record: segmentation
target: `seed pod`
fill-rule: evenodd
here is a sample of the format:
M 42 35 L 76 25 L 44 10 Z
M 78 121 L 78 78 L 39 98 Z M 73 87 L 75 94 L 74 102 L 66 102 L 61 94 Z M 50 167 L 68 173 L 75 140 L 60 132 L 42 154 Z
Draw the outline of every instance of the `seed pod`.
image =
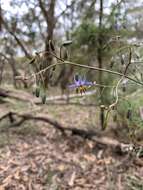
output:
M 112 68 L 113 67 L 115 62 L 113 58 L 112 56 L 110 64 L 110 68 Z
M 62 46 L 67 46 L 72 44 L 72 41 L 70 40 L 68 40 L 64 42 L 63 41 Z
M 105 120 L 106 117 L 105 112 L 105 107 L 106 106 L 102 105 L 100 107 L 101 112 L 100 110 L 100 120 L 102 129 L 103 131 L 106 127 Z
M 55 49 L 54 44 L 53 43 L 50 39 L 49 41 L 49 45 L 52 52 L 53 51 L 54 53 Z
M 135 55 L 138 60 L 140 57 L 139 53 L 136 51 L 135 50 Z
M 66 47 L 62 46 L 61 45 L 60 52 L 60 58 L 66 60 L 68 59 L 68 51 Z
M 130 109 L 128 109 L 126 117 L 127 117 L 127 119 L 131 120 L 132 118 L 132 110 Z
M 122 89 L 123 92 L 126 92 L 126 86 L 127 85 L 123 84 Z
M 125 59 L 124 55 L 121 55 L 121 64 L 124 65 L 125 64 L 124 57 Z
M 77 74 L 75 74 L 74 79 L 75 81 L 79 81 L 79 75 Z
M 40 95 L 40 88 L 38 87 L 36 87 L 35 93 L 36 97 L 39 97 Z
M 53 75 L 53 73 L 52 71 L 49 75 L 49 79 L 51 79 Z
M 116 109 L 115 104 L 113 107 L 112 105 L 112 110 L 115 110 Z
M 123 29 L 127 29 L 126 23 L 123 23 L 122 25 Z
M 46 102 L 46 94 L 42 94 L 41 96 L 42 104 L 45 104 Z
M 141 72 L 140 75 L 142 82 L 143 80 L 143 74 Z
M 77 87 L 76 89 L 76 93 L 78 94 L 79 93 L 79 89 Z
M 29 64 L 33 64 L 35 62 L 35 58 L 33 58 L 29 63 Z
M 113 122 L 116 122 L 117 120 L 117 114 L 113 115 Z
M 53 71 L 55 71 L 56 67 L 55 65 L 52 70 Z

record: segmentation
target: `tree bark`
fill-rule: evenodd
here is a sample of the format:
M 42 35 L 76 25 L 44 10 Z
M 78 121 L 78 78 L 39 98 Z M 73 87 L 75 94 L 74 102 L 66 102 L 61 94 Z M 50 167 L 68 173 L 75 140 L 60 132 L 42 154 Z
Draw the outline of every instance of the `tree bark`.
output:
M 49 40 L 53 41 L 53 35 L 56 21 L 55 23 L 55 8 L 56 0 L 50 0 L 49 5 L 49 7 L 47 11 L 46 6 L 42 0 L 39 0 L 39 5 L 40 7 L 46 22 L 47 26 L 47 33 L 45 43 L 45 50 L 47 53 L 43 56 L 45 56 L 45 59 L 41 65 L 41 69 L 43 69 L 50 65 L 52 61 L 52 57 L 49 52 L 50 51 Z M 44 88 L 47 88 L 49 83 L 50 73 L 50 72 L 48 69 L 44 74 L 43 76 L 44 80 Z
M 99 28 L 98 43 L 97 55 L 98 63 L 98 67 L 101 68 L 103 67 L 102 50 L 103 45 L 102 34 L 102 29 L 103 13 L 103 0 L 100 0 L 100 4 L 99 19 Z M 104 129 L 104 111 L 101 107 L 100 114 L 100 120 L 101 128 Z M 103 88 L 102 85 L 99 89 L 100 93 L 100 102 L 102 106 L 103 103 L 103 97 L 102 92 Z M 101 72 L 99 72 L 98 78 L 99 84 L 102 84 L 103 80 L 102 82 L 103 78 L 103 73 Z

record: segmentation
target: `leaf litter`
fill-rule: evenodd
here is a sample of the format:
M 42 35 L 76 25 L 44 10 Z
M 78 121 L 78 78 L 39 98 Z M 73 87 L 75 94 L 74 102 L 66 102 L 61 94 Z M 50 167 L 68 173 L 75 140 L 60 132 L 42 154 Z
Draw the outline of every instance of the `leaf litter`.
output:
M 72 136 L 70 135 L 64 136 L 54 129 L 41 124 L 39 128 L 39 133 L 33 136 L 27 135 L 23 136 L 12 131 L 9 134 L 9 138 L 15 138 L 15 141 L 11 141 L 5 146 L 0 148 L 0 190 L 71 190 L 118 190 L 131 190 L 134 185 L 134 189 L 143 189 L 143 165 L 141 166 L 133 165 L 125 170 L 120 169 L 118 172 L 117 163 L 122 163 L 122 156 L 112 154 L 112 150 L 108 151 L 105 149 L 100 148 L 93 142 L 89 140 L 86 140 L 78 136 Z M 124 164 L 120 167 L 124 168 Z M 96 149 L 96 152 L 93 150 Z

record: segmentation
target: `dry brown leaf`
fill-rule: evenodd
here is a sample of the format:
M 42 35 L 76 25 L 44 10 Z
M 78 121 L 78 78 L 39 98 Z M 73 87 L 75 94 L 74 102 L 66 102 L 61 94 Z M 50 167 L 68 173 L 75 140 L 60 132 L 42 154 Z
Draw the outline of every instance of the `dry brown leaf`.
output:
M 66 166 L 64 164 L 60 164 L 57 169 L 62 172 L 66 169 Z
M 11 153 L 10 149 L 6 154 L 5 156 L 8 157 L 10 157 Z
M 111 157 L 107 157 L 109 158 L 104 159 L 105 164 L 108 165 L 112 163 L 113 163 L 113 158 Z
M 84 159 L 88 160 L 86 161 L 95 162 L 96 160 L 96 156 L 92 154 L 86 154 L 82 157 L 84 157 Z
M 75 180 L 76 182 L 76 184 L 85 184 L 86 183 L 86 179 L 84 178 L 79 178 Z
M 25 165 L 21 167 L 21 171 L 23 172 L 27 172 L 30 168 L 30 165 Z
M 32 180 L 30 178 L 28 185 L 28 190 L 33 190 L 32 185 Z
M 35 163 L 35 161 L 34 163 L 31 159 L 30 162 L 32 172 L 36 172 L 37 171 L 37 167 Z
M 19 167 L 14 175 L 14 178 L 18 180 L 20 179 L 20 170 Z
M 96 179 L 96 183 L 95 181 L 96 185 L 98 185 L 104 182 L 105 178 L 104 174 L 103 176 L 102 176 L 98 179 Z
M 23 143 L 23 149 L 28 149 L 29 147 L 30 146 L 26 143 Z
M 101 165 L 105 163 L 104 159 L 101 159 L 96 162 L 98 163 L 96 164 Z
M 1 186 L 0 185 L 0 190 L 5 190 L 5 187 Z
M 0 166 L 0 170 L 4 170 L 1 172 L 4 172 L 8 170 L 9 166 L 9 165 L 7 167 L 3 166 Z
M 97 154 L 97 159 L 101 159 L 103 155 L 103 150 L 99 150 Z
M 74 184 L 74 182 L 76 177 L 76 173 L 75 170 L 72 174 L 70 179 L 68 183 L 69 186 L 73 186 Z
M 29 177 L 26 175 L 25 174 L 22 178 L 23 181 L 27 183 L 29 181 Z
M 3 182 L 2 182 L 4 187 L 5 187 L 9 184 L 10 184 L 13 176 L 11 175 L 10 175 L 4 179 Z
M 8 164 L 12 164 L 16 166 L 19 166 L 20 164 L 20 162 L 16 161 L 13 159 L 9 159 Z
M 87 144 L 90 149 L 92 149 L 94 147 L 94 143 L 91 141 L 87 141 Z
M 97 164 L 102 165 L 103 164 L 108 165 L 112 163 L 113 163 L 113 161 L 112 157 L 107 157 L 109 158 L 104 159 L 106 158 L 98 160 L 97 163 Z

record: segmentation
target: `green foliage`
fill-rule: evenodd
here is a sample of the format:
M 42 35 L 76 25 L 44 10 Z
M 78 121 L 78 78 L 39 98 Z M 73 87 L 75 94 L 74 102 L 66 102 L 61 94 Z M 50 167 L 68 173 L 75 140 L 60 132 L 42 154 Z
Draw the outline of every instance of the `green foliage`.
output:
M 105 43 L 102 45 L 105 45 L 108 41 L 111 36 L 112 36 L 113 30 L 104 26 L 100 29 L 99 28 L 96 24 L 88 20 L 85 20 L 76 28 L 72 34 L 72 38 L 74 41 L 74 46 L 78 47 L 76 48 L 81 48 L 81 46 L 87 45 L 90 51 L 94 51 L 95 54 L 98 47 L 98 38 L 99 34 L 102 34 L 103 42 Z
M 46 88 L 45 90 L 42 86 L 38 85 L 40 86 L 35 86 L 37 87 L 33 90 L 33 94 L 37 97 L 40 97 L 43 104 L 47 103 L 46 102 Z
M 39 97 L 40 95 L 40 88 L 38 87 L 36 87 L 36 89 L 34 93 L 35 93 L 36 97 Z
M 96 45 L 96 40 L 98 36 L 97 35 L 97 31 L 98 29 L 95 24 L 92 23 L 88 21 L 88 22 L 86 21 L 82 23 L 81 24 L 78 28 L 77 26 L 77 28 L 73 34 L 73 39 L 75 36 L 75 43 L 79 48 L 82 45 L 89 45 L 93 46 Z
M 125 99 L 121 99 L 119 102 L 118 107 L 117 105 L 118 122 L 120 122 L 123 126 L 128 128 L 130 137 L 136 139 L 141 140 L 143 140 L 139 138 L 142 136 L 143 132 L 143 119 L 142 121 L 140 110 L 142 104 L 143 106 L 143 97 L 141 95 L 142 92 L 137 91 L 137 93 L 133 94 L 133 93 Z

